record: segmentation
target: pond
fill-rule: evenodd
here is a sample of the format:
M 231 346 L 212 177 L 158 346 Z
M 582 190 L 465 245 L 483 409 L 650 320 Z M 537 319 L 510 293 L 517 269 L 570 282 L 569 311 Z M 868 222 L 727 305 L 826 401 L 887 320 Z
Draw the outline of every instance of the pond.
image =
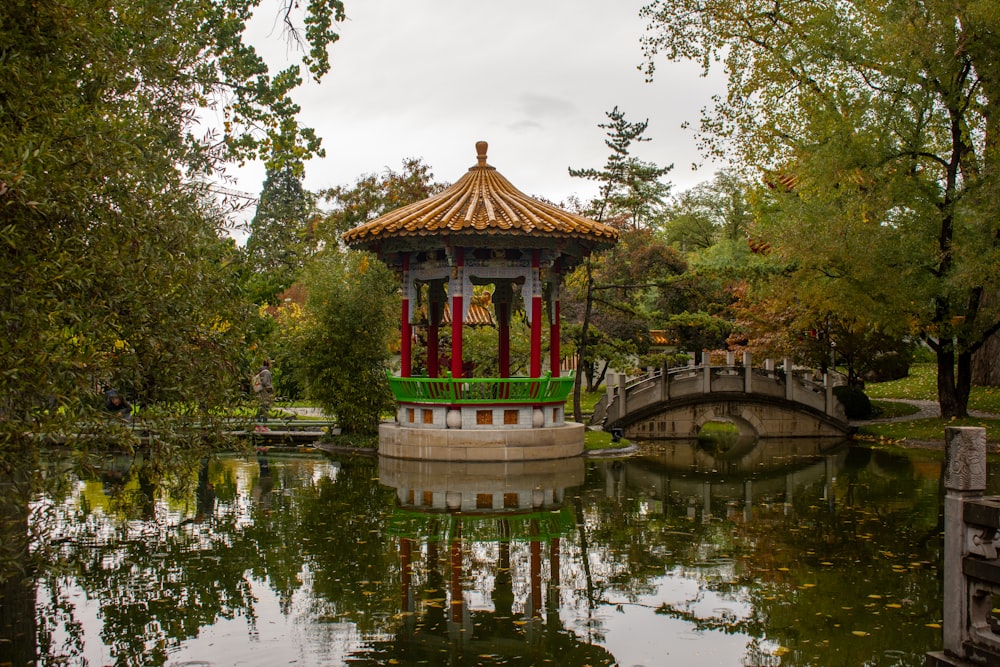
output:
M 21 617 L 20 630 L 0 642 L 0 664 L 22 664 L 36 654 L 45 665 L 623 665 L 922 665 L 925 651 L 941 648 L 940 453 L 925 451 L 885 451 L 854 443 L 768 441 L 713 451 L 711 443 L 645 443 L 639 456 L 616 460 L 580 459 L 524 465 L 419 463 L 375 458 L 273 453 L 211 456 L 171 485 L 153 483 L 142 458 L 108 457 L 92 478 L 63 469 L 59 490 L 32 500 L 30 551 L 44 562 L 33 577 L 5 585 L 2 617 Z M 18 545 L 19 535 L 0 539 Z

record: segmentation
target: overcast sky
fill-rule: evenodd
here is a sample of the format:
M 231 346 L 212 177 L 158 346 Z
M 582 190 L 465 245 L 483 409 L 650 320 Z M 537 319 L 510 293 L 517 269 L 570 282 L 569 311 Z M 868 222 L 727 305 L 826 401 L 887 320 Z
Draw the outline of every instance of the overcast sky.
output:
M 345 0 L 348 19 L 339 27 L 340 39 L 331 49 L 332 71 L 318 84 L 307 81 L 294 97 L 302 106 L 301 122 L 316 129 L 328 154 L 307 163 L 306 187 L 312 190 L 355 182 L 361 174 L 400 169 L 404 157 L 420 158 L 432 168 L 436 180 L 452 183 L 476 163 L 475 141 L 489 142 L 488 162 L 523 192 L 558 202 L 575 193 L 585 199 L 597 191 L 591 183 L 569 177 L 566 168 L 602 167 L 608 156 L 604 131 L 597 125 L 606 121 L 605 113 L 617 105 L 630 121 L 650 120 L 645 141 L 633 153 L 645 161 L 676 165 L 668 177 L 677 192 L 711 178 L 719 165 L 700 163 L 692 130 L 680 127 L 686 120 L 696 127 L 700 109 L 723 87 L 721 79 L 704 79 L 695 65 L 658 62 L 656 80 L 646 84 L 642 71 L 640 0 Z M 269 61 L 279 66 L 291 55 L 270 14 L 253 23 L 252 39 Z M 265 175 L 259 164 L 232 171 L 237 189 L 258 194 Z

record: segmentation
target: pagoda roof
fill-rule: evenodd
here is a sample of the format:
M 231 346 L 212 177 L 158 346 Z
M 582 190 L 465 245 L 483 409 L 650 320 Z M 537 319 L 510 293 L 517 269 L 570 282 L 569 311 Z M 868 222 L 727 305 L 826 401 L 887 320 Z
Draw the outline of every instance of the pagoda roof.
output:
M 371 250 L 383 256 L 396 252 L 415 251 L 454 246 L 497 248 L 558 248 L 561 253 L 580 257 L 592 251 L 613 246 L 620 235 L 616 228 L 567 211 L 523 194 L 486 161 L 487 142 L 481 141 L 476 143 L 477 163 L 453 185 L 436 195 L 402 207 L 350 230 L 342 236 L 348 246 Z

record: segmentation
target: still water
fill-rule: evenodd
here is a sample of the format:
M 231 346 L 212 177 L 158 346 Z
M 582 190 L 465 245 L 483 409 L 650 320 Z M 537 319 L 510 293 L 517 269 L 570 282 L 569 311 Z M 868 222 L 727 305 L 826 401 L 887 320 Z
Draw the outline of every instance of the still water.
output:
M 285 454 L 212 457 L 172 484 L 153 482 L 140 458 L 108 457 L 91 479 L 68 472 L 60 491 L 35 499 L 31 507 L 32 551 L 46 562 L 19 590 L 36 616 L 27 633 L 0 650 L 40 655 L 40 665 L 234 665 L 753 665 L 922 665 L 924 652 L 941 647 L 940 453 L 925 451 L 887 451 L 849 443 L 766 441 L 723 452 L 692 443 L 647 444 L 632 458 L 511 464 L 452 464 Z M 8 615 L 18 594 L 6 592 Z

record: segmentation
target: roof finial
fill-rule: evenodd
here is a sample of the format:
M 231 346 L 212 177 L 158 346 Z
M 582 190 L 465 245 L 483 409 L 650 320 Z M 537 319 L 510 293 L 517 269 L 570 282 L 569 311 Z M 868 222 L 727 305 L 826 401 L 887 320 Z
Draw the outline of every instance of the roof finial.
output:
M 488 143 L 485 141 L 479 141 L 475 143 L 477 154 L 478 166 L 486 166 Z

